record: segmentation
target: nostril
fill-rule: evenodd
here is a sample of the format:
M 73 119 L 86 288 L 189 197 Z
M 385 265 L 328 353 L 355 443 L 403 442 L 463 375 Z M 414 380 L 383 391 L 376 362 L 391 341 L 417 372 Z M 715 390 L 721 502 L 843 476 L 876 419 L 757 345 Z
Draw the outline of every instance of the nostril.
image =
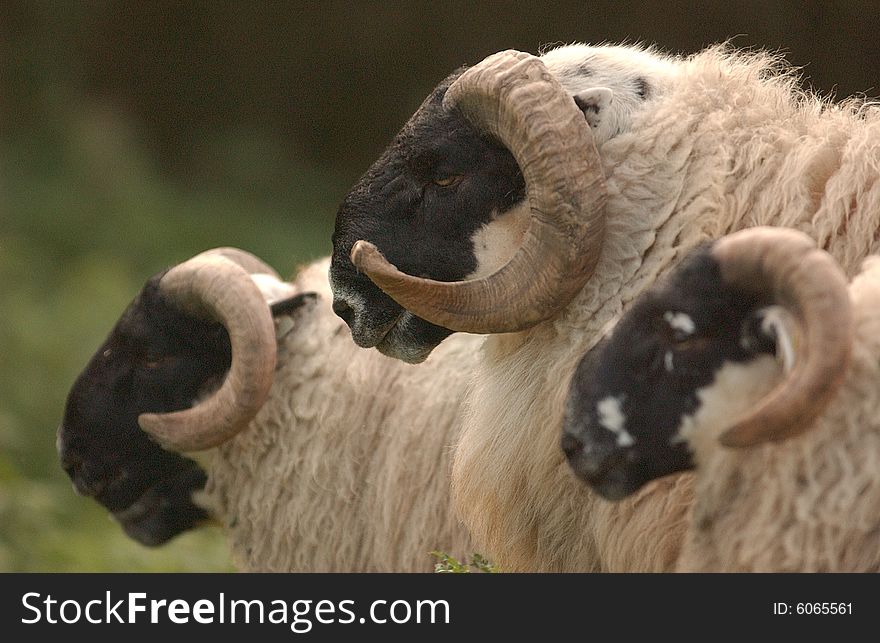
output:
M 334 299 L 332 306 L 334 313 L 338 315 L 346 324 L 351 325 L 354 316 L 354 312 L 352 308 L 345 300 L 339 299 Z
M 582 449 L 582 445 L 580 441 L 572 435 L 564 434 L 561 441 L 561 446 L 567 458 L 571 459 L 579 453 Z

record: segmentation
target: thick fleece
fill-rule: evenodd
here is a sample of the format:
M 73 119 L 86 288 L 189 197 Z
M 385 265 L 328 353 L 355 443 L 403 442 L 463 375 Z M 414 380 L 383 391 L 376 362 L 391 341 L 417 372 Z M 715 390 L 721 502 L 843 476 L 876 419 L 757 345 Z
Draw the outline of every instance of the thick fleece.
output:
M 293 329 L 279 340 L 279 363 L 270 397 L 249 428 L 202 460 L 209 475 L 204 500 L 224 522 L 236 563 L 241 569 L 255 571 L 431 571 L 434 560 L 429 553 L 438 548 L 460 557 L 471 552 L 468 534 L 453 514 L 449 478 L 452 445 L 457 437 L 460 407 L 478 352 L 479 337 L 462 335 L 452 339 L 420 366 L 408 365 L 354 345 L 343 322 L 332 311 L 327 275 L 328 263 L 325 259 L 302 270 L 293 284 L 297 290 L 319 292 L 319 300 L 293 316 Z
M 588 83 L 591 74 L 614 89 L 630 81 L 645 87 L 645 101 L 628 101 L 614 118 L 615 128 L 599 148 L 608 181 L 607 234 L 599 265 L 587 285 L 558 318 L 520 333 L 487 337 L 467 400 L 465 420 L 454 456 L 453 483 L 456 506 L 479 548 L 507 570 L 660 571 L 674 569 L 686 528 L 694 484 L 690 474 L 655 482 L 633 498 L 613 506 L 586 489 L 569 470 L 558 444 L 564 400 L 576 361 L 599 340 L 628 304 L 698 243 L 753 225 L 789 226 L 810 234 L 852 277 L 867 254 L 880 250 L 880 122 L 877 108 L 854 101 L 836 105 L 801 92 L 791 71 L 775 57 L 714 47 L 688 58 L 667 57 L 636 48 L 572 46 L 549 51 L 542 59 L 573 95 Z
M 853 361 L 841 390 L 809 431 L 785 441 L 748 449 L 724 449 L 718 440 L 727 423 L 708 422 L 697 425 L 690 439 L 697 466 L 696 495 L 693 516 L 678 565 L 679 571 L 782 572 L 880 572 L 880 440 L 880 356 L 880 259 L 872 257 L 850 287 L 854 318 Z

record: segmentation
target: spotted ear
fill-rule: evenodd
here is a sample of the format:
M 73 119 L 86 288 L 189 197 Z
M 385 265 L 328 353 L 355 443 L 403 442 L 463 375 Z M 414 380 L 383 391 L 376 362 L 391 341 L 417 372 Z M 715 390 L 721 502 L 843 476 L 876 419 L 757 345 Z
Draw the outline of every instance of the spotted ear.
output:
M 757 310 L 747 318 L 743 325 L 741 341 L 743 348 L 755 353 L 764 353 L 775 354 L 786 372 L 790 371 L 794 363 L 798 338 L 797 325 L 790 313 L 781 306 L 772 305 Z
M 613 101 L 613 91 L 606 87 L 594 87 L 581 91 L 573 96 L 575 102 L 584 115 L 591 128 L 596 129 L 599 127 L 607 109 Z

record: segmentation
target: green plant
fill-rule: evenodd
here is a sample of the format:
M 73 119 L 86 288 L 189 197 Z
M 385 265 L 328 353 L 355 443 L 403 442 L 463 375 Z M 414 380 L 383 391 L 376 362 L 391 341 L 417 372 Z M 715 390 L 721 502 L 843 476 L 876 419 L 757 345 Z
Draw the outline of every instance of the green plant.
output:
M 478 572 L 489 573 L 496 573 L 499 571 L 495 564 L 485 557 L 478 553 L 473 553 L 469 562 L 465 559 L 460 561 L 444 552 L 438 551 L 431 551 L 431 555 L 435 557 L 438 561 L 435 565 L 435 573 L 471 573 L 473 569 Z

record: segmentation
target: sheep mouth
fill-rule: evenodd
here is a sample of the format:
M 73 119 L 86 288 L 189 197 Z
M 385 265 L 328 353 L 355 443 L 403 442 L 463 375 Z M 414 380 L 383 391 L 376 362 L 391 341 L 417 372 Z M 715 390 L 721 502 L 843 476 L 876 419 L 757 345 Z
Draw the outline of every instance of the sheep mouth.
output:
M 363 348 L 378 348 L 389 340 L 389 336 L 393 335 L 393 331 L 398 327 L 406 311 L 400 309 L 396 316 L 386 322 L 376 325 L 368 325 L 364 323 L 356 323 L 352 325 L 352 337 L 356 344 Z
M 190 468 L 164 477 L 148 488 L 133 502 L 122 510 L 110 512 L 129 537 L 146 546 L 157 546 L 163 544 L 178 534 L 208 522 L 210 518 L 208 511 L 193 500 L 193 495 L 205 487 L 206 475 L 199 467 Z
M 335 314 L 345 322 L 349 329 L 354 343 L 362 348 L 375 348 L 383 355 L 412 364 L 422 363 L 430 354 L 452 331 L 419 318 L 380 292 L 375 300 L 365 294 L 337 285 L 332 307 Z
M 638 456 L 630 449 L 619 449 L 611 452 L 603 459 L 598 467 L 594 464 L 588 467 L 575 456 L 571 463 L 578 476 L 603 498 L 610 501 L 620 501 L 638 491 L 651 478 L 643 475 L 638 463 Z
M 408 311 L 404 311 L 376 346 L 377 350 L 384 355 L 411 364 L 417 364 L 425 361 L 434 349 L 447 337 L 451 334 L 449 330 L 432 324 L 414 315 Z
M 638 480 L 625 473 L 621 475 L 621 470 L 616 470 L 611 471 L 600 479 L 595 480 L 590 482 L 592 488 L 603 498 L 607 500 L 616 502 L 626 498 L 638 491 L 649 480 Z
M 408 363 L 415 364 L 423 362 L 438 344 L 452 332 L 436 326 L 401 308 L 388 320 L 379 324 L 368 323 L 367 320 L 355 319 L 350 325 L 352 340 L 362 348 L 374 348 L 384 355 Z
M 94 499 L 108 511 L 129 537 L 146 546 L 159 546 L 179 534 L 202 524 L 211 519 L 208 512 L 192 496 L 203 490 L 207 482 L 207 474 L 194 462 L 186 459 L 172 468 L 157 466 L 154 470 L 145 472 L 118 464 L 103 464 L 99 458 L 85 457 L 80 449 L 71 447 L 64 437 L 64 427 L 59 428 L 58 448 L 62 467 L 69 477 L 77 494 Z
M 365 293 L 334 281 L 331 273 L 331 286 L 334 292 L 332 310 L 349 328 L 352 339 L 359 347 L 368 349 L 379 346 L 397 326 L 406 311 L 383 293 Z

